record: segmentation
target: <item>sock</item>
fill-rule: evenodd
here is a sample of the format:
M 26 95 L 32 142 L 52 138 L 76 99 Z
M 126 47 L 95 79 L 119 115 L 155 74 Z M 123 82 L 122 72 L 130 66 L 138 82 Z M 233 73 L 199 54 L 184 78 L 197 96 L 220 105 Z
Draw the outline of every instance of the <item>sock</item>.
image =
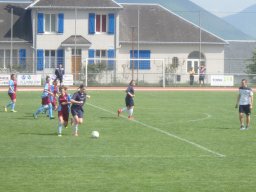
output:
M 129 109 L 128 112 L 129 116 L 132 116 L 133 114 L 133 108 Z
M 52 104 L 51 103 L 48 105 L 49 109 L 49 116 L 50 118 L 54 116 L 53 115 Z
M 63 123 L 59 122 L 58 127 L 58 134 L 62 135 L 60 134 L 62 134 L 62 124 Z
M 14 110 L 15 106 L 15 102 L 12 102 L 11 106 L 11 110 Z
M 6 106 L 6 108 L 9 108 L 12 104 L 14 102 L 10 101 Z
M 77 134 L 78 132 L 78 124 L 75 124 L 74 127 L 74 133 Z

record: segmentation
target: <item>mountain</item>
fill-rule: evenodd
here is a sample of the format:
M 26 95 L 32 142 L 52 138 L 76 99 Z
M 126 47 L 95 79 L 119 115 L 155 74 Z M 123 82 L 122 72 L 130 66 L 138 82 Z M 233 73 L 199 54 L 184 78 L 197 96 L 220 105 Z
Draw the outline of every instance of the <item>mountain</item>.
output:
M 256 4 L 252 6 L 251 6 L 236 14 L 230 15 L 222 18 L 226 21 L 239 29 L 245 33 L 251 36 L 256 40 L 256 26 L 255 22 L 256 18 Z
M 213 14 L 199 6 L 189 0 L 116 0 L 116 2 L 121 3 L 136 3 L 159 4 L 161 5 L 170 11 L 176 14 L 190 22 L 196 24 L 194 25 L 200 26 L 205 30 L 225 40 L 253 40 L 254 38 L 249 35 L 246 34 L 221 18 Z

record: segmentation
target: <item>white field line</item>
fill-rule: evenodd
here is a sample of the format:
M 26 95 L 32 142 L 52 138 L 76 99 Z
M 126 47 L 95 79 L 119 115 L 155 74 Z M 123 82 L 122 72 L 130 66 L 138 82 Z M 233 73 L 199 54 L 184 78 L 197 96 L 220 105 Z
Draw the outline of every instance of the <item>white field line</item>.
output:
M 143 126 L 151 129 L 164 134 L 174 138 L 176 139 L 192 145 L 203 150 L 208 152 L 209 153 L 213 154 L 219 157 L 224 157 L 226 156 L 222 154 L 209 149 L 203 146 L 196 143 L 183 138 L 168 132 L 160 129 L 160 128 L 155 127 L 144 123 L 137 120 L 132 120 L 132 122 L 134 122 Z M 88 103 L 86 104 L 88 105 L 101 110 L 112 114 L 117 115 L 117 113 L 108 110 L 98 106 Z M 205 118 L 201 118 L 201 120 L 203 120 L 210 117 L 211 116 L 207 114 L 207 117 Z M 123 117 L 123 118 L 125 117 L 121 116 L 119 117 Z M 196 120 L 195 118 L 194 122 Z
M 49 156 L 43 155 L 35 156 L 31 156 L 27 155 L 29 156 L 22 156 L 24 157 L 18 156 L 0 156 L 0 159 L 59 159 L 57 158 L 63 159 L 82 158 L 87 158 L 85 159 L 93 158 L 120 159 L 124 158 L 125 159 L 129 158 L 130 159 L 172 159 L 176 158 L 185 159 L 193 157 L 194 158 L 210 158 L 213 156 L 211 155 L 202 155 L 196 156 L 186 155 L 164 156 L 144 155 L 146 156 L 140 155 L 55 155 Z

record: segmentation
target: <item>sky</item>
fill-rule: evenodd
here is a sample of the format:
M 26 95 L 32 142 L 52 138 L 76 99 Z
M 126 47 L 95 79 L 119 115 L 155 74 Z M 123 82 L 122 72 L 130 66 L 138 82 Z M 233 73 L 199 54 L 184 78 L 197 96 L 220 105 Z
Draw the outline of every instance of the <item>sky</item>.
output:
M 210 12 L 220 17 L 221 17 L 234 14 L 241 11 L 250 6 L 256 4 L 256 0 L 189 0 L 196 4 Z

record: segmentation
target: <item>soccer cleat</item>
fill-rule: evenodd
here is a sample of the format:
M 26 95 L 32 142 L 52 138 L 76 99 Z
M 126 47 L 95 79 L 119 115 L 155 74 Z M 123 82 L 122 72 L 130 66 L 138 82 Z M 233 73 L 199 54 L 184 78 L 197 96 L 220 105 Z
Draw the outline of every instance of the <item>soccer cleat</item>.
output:
M 77 131 L 76 133 L 73 133 L 73 136 L 78 136 L 78 135 Z
M 62 135 L 60 134 L 58 134 L 58 137 L 62 137 Z
M 133 120 L 135 118 L 132 116 L 128 116 L 129 121 L 130 120 Z
M 240 130 L 245 130 L 247 129 L 243 126 L 245 125 L 241 125 Z
M 37 119 L 37 117 L 36 113 L 33 113 L 34 120 L 35 119 Z
M 18 111 L 12 110 L 10 111 L 16 113 Z
M 118 112 L 118 117 L 119 117 L 122 111 L 121 109 L 118 109 L 117 114 Z
M 55 117 L 50 117 L 50 119 L 55 119 Z
M 4 106 L 4 111 L 7 112 L 7 108 L 8 107 Z
M 66 130 L 68 127 L 69 126 L 65 126 Z

